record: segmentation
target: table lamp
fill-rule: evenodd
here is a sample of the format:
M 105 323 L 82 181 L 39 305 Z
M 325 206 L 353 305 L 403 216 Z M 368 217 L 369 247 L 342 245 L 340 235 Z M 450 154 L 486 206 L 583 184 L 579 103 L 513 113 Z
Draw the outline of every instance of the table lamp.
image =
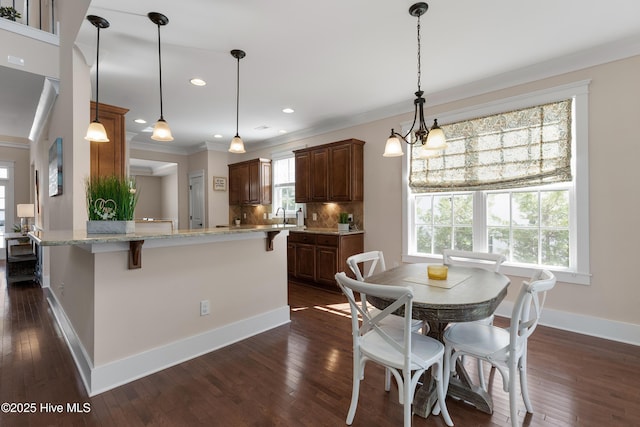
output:
M 35 215 L 35 211 L 34 204 L 17 204 L 17 215 L 20 219 L 21 223 L 21 231 L 23 235 L 26 235 L 29 230 L 29 218 L 33 218 Z

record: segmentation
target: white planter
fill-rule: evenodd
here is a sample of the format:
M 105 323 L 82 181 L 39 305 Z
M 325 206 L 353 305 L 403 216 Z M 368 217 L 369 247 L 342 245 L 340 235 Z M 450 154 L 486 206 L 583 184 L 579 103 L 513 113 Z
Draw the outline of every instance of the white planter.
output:
M 349 225 L 348 223 L 346 224 L 339 223 L 338 226 L 338 231 L 349 231 Z
M 123 221 L 101 220 L 88 220 L 87 223 L 87 234 L 127 234 L 135 232 L 135 221 Z

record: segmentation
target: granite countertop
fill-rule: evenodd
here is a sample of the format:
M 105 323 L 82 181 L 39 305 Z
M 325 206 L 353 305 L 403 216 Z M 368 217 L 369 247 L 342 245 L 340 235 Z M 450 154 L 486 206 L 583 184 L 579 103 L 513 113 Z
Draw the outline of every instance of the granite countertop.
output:
M 87 234 L 85 230 L 64 230 L 36 231 L 28 233 L 28 236 L 37 243 L 43 246 L 55 246 L 122 242 L 146 240 L 171 239 L 223 235 L 243 234 L 257 232 L 267 232 L 285 230 L 297 231 L 303 229 L 295 225 L 269 224 L 271 225 L 247 225 L 218 227 L 202 229 L 186 230 L 137 232 L 126 234 Z

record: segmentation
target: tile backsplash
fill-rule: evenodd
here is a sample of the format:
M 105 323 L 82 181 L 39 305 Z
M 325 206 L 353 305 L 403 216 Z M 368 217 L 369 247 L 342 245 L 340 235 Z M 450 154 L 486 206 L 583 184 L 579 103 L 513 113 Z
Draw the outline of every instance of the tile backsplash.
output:
M 360 229 L 364 229 L 363 206 L 363 202 L 351 202 L 347 203 L 307 203 L 306 207 L 307 213 L 305 220 L 305 225 L 309 228 L 333 228 L 337 229 L 338 219 L 338 213 L 343 212 L 353 214 L 353 224 Z M 272 211 L 272 205 L 238 205 L 229 207 L 229 223 L 232 224 L 235 217 L 241 217 L 241 224 L 269 224 L 281 222 L 283 219 L 264 219 L 265 213 L 267 218 Z M 295 217 L 287 218 L 287 223 L 295 223 Z M 315 212 L 317 219 L 312 219 Z

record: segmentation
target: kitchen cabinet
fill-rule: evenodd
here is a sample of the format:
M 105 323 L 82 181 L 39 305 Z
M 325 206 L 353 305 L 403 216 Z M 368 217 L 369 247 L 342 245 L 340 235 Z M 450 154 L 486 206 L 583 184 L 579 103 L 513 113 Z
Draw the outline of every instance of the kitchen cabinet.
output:
M 271 161 L 267 159 L 255 159 L 247 161 L 228 165 L 229 169 L 229 205 L 250 204 L 271 204 L 272 200 L 271 167 Z
M 332 289 L 337 289 L 334 276 L 337 272 L 345 271 L 350 277 L 354 277 L 346 263 L 347 258 L 352 255 L 363 252 L 363 233 L 348 233 L 344 234 L 328 233 L 292 232 L 289 233 L 287 248 L 287 258 L 288 264 L 287 269 L 290 280 L 308 284 L 318 285 Z
M 92 177 L 97 176 L 124 176 L 126 168 L 126 160 L 125 115 L 129 110 L 127 109 L 100 103 L 99 108 L 99 119 L 105 128 L 109 142 L 90 142 L 90 173 Z M 91 101 L 90 106 L 90 117 L 92 121 L 95 117 L 95 102 Z
M 296 202 L 300 203 L 315 202 L 342 202 L 363 201 L 363 148 L 364 142 L 356 139 L 349 139 L 332 143 L 294 151 L 296 160 Z

